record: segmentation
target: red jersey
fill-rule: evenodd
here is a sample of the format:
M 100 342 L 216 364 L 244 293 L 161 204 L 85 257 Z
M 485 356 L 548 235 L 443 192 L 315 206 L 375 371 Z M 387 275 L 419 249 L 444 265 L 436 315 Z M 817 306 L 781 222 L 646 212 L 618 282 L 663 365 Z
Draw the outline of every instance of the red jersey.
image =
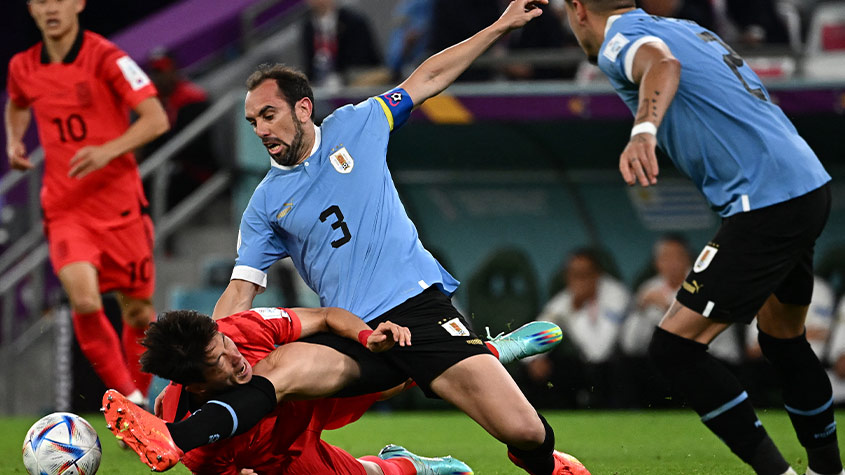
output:
M 7 85 L 8 96 L 18 107 L 33 109 L 41 144 L 45 152 L 45 172 L 41 193 L 42 206 L 47 220 L 59 219 L 67 216 L 104 226 L 117 226 L 137 218 L 147 203 L 133 154 L 129 153 L 116 157 L 105 166 L 81 179 L 68 177 L 69 161 L 80 148 L 90 145 L 101 145 L 122 135 L 130 125 L 129 111 L 145 99 L 156 96 L 157 92 L 148 77 L 126 53 L 100 35 L 81 30 L 74 44 L 62 63 L 51 63 L 42 42 L 16 55 L 10 61 Z
M 358 397 L 284 402 L 246 433 L 189 451 L 181 460 L 192 472 L 202 474 L 238 474 L 240 468 L 251 468 L 262 474 L 304 474 L 323 473 L 360 474 L 364 471 L 352 456 L 322 441 L 320 437 L 321 430 L 339 428 L 358 419 L 378 398 L 378 393 Z M 301 332 L 301 325 L 296 314 L 285 308 L 262 308 L 243 312 L 218 320 L 219 331 L 230 337 L 250 364 L 254 365 L 270 353 L 276 346 L 297 340 Z M 172 422 L 186 413 L 188 399 L 180 385 L 172 384 L 167 388 L 162 404 L 163 418 Z

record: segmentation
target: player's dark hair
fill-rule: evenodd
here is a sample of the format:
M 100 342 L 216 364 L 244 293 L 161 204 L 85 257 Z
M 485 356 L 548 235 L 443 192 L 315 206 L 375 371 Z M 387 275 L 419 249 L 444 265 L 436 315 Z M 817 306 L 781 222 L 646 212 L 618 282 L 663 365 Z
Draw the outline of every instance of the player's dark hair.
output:
M 636 7 L 635 0 L 579 0 L 591 11 L 601 13 L 612 11 L 625 8 L 632 8 Z M 566 0 L 567 3 L 572 4 L 572 0 Z
M 313 104 L 314 101 L 313 92 L 308 79 L 306 75 L 297 69 L 279 63 L 273 64 L 263 63 L 249 76 L 246 82 L 247 89 L 251 91 L 257 87 L 266 80 L 270 79 L 275 80 L 279 91 L 290 107 L 293 111 L 296 102 L 305 97 L 309 98 Z M 314 112 L 312 108 L 312 119 Z
M 181 384 L 197 383 L 206 381 L 203 372 L 208 366 L 206 349 L 218 333 L 218 325 L 211 317 L 191 310 L 176 310 L 162 313 L 150 326 L 141 342 L 147 349 L 140 357 L 141 370 Z

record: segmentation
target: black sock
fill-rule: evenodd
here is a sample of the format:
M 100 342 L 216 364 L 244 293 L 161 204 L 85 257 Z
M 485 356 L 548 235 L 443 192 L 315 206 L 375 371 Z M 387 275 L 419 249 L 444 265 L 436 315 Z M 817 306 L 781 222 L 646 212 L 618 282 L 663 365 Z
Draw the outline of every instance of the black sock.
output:
M 658 327 L 654 332 L 649 348 L 649 354 L 657 367 L 701 417 L 702 422 L 730 448 L 738 457 L 751 466 L 759 474 L 783 474 L 790 466 L 775 447 L 756 415 L 746 393 L 732 373 L 708 353 L 706 345 L 675 335 Z
M 245 432 L 251 428 L 274 409 L 277 403 L 273 384 L 266 378 L 259 376 L 253 376 L 249 383 L 238 386 L 210 400 L 188 418 L 179 422 L 166 424 L 176 445 L 185 452 L 204 445 Z
M 778 339 L 760 331 L 758 337 L 762 352 L 775 368 L 781 383 L 785 407 L 801 444 L 807 450 L 809 467 L 817 473 L 830 474 L 838 473 L 842 470 L 834 417 L 832 391 L 829 379 L 821 364 L 806 339 L 806 334 L 791 339 Z
M 554 432 L 543 416 L 539 414 L 538 415 L 545 429 L 545 435 L 544 442 L 536 448 L 531 450 L 523 450 L 507 445 L 509 456 L 518 460 L 518 465 L 533 474 L 539 475 L 552 474 L 554 467 L 554 459 L 553 455 L 555 441 Z

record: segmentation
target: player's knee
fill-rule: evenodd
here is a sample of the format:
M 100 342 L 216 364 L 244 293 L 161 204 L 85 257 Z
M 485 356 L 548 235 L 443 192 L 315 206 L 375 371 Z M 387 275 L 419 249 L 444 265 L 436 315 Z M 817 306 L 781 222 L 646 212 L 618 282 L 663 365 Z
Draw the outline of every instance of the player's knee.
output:
M 665 373 L 670 373 L 679 368 L 684 368 L 706 353 L 707 345 L 684 338 L 667 331 L 659 327 L 656 327 L 648 348 L 648 353 L 651 359 L 658 368 Z
M 122 315 L 125 322 L 127 324 L 134 328 L 146 328 L 150 324 L 154 311 L 151 303 L 143 300 L 133 300 L 126 303 L 123 307 Z
M 98 312 L 102 309 L 102 301 L 99 295 L 76 295 L 71 297 L 70 301 L 72 310 L 78 314 L 88 314 Z
M 525 449 L 529 449 L 541 445 L 546 438 L 546 428 L 536 414 L 532 421 L 518 421 L 518 423 L 512 424 L 503 435 L 502 439 L 509 445 Z

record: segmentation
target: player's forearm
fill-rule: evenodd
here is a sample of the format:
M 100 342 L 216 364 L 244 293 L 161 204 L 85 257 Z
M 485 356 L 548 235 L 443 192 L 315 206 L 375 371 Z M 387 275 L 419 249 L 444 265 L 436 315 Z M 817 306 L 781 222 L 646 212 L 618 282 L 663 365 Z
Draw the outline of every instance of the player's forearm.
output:
M 140 115 L 122 135 L 102 145 L 107 148 L 111 157 L 116 157 L 142 146 L 148 143 L 170 129 L 168 118 L 157 98 L 148 98 L 138 105 L 135 110 Z
M 31 110 L 28 108 L 21 108 L 14 104 L 13 100 L 7 100 L 4 116 L 4 120 L 6 131 L 6 141 L 7 145 L 13 143 L 22 141 L 31 121 Z
M 357 341 L 361 331 L 370 330 L 372 329 L 357 316 L 341 308 L 330 307 L 325 309 L 326 313 L 326 321 L 327 330 L 342 337 Z
M 650 122 L 659 127 L 676 93 L 680 79 L 681 65 L 675 58 L 664 58 L 651 65 L 642 77 L 639 90 L 639 104 L 635 120 L 635 124 Z
M 402 85 L 411 96 L 415 105 L 419 105 L 429 98 L 440 93 L 456 80 L 472 63 L 476 59 L 498 40 L 508 29 L 498 21 L 464 41 L 439 52 L 426 60 L 414 71 Z
M 233 279 L 229 284 L 215 305 L 212 316 L 215 320 L 221 318 L 250 309 L 256 295 L 260 294 L 261 287 L 253 283 L 237 279 Z

